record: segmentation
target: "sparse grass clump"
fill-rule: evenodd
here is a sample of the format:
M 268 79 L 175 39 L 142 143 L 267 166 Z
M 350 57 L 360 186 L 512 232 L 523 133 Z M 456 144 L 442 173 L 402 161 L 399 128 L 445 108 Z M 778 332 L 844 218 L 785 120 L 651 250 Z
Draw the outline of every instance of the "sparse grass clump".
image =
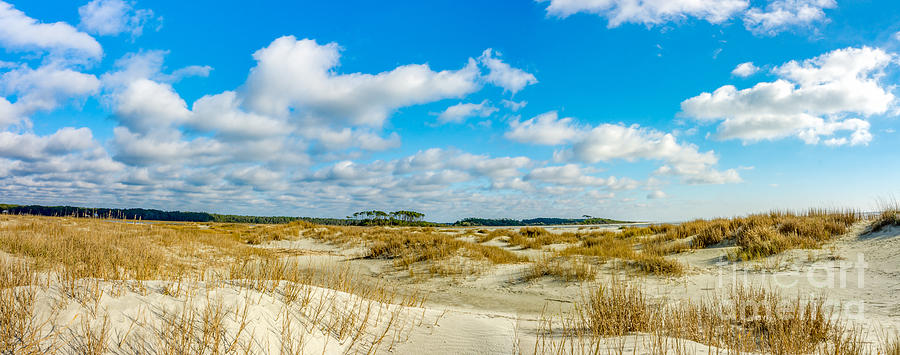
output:
M 525 249 L 540 249 L 548 245 L 555 244 L 574 243 L 579 240 L 579 235 L 571 232 L 557 233 L 552 233 L 543 228 L 537 227 L 525 227 L 516 232 L 511 232 L 507 233 L 509 245 L 518 245 Z
M 878 232 L 888 227 L 893 226 L 900 226 L 900 207 L 894 207 L 892 208 L 886 209 L 880 213 L 872 223 L 870 227 L 870 232 Z
M 636 287 L 615 282 L 610 285 L 600 284 L 588 294 L 581 308 L 581 313 L 583 324 L 591 334 L 602 336 L 618 336 L 636 332 L 645 332 L 650 330 L 657 313 L 641 290 Z
M 734 256 L 744 260 L 760 258 L 779 253 L 790 249 L 807 248 L 819 248 L 825 243 L 842 234 L 846 233 L 853 224 L 861 220 L 861 216 L 856 211 L 836 211 L 810 210 L 804 213 L 773 212 L 729 219 L 697 220 L 674 226 L 665 232 L 665 240 L 690 239 L 692 248 L 700 249 L 724 242 L 732 242 L 741 248 Z
M 673 228 L 673 225 L 664 224 L 662 225 L 652 225 L 644 227 L 621 227 L 619 236 L 622 238 L 629 238 L 636 237 L 647 236 L 666 233 Z
M 525 260 L 511 252 L 498 247 L 482 245 L 459 240 L 453 237 L 440 233 L 428 232 L 382 233 L 377 231 L 364 237 L 372 244 L 366 256 L 370 258 L 383 258 L 394 259 L 397 266 L 407 268 L 418 262 L 433 262 L 461 256 L 477 260 L 485 260 L 493 264 L 515 263 Z
M 587 237 L 582 240 L 581 245 L 572 246 L 562 250 L 558 253 L 564 256 L 579 255 L 597 257 L 603 260 L 616 259 L 629 259 L 634 257 L 635 251 L 631 241 L 621 239 L 609 234 L 601 234 Z
M 578 258 L 543 257 L 534 261 L 525 271 L 523 279 L 529 281 L 541 278 L 547 276 L 552 276 L 567 282 L 572 281 L 593 281 L 596 277 L 596 273 L 592 265 Z
M 609 234 L 600 234 L 583 239 L 581 244 L 561 250 L 558 254 L 564 256 L 574 256 L 579 255 L 583 256 L 596 257 L 603 261 L 615 259 L 625 260 L 642 272 L 650 274 L 665 276 L 677 276 L 683 274 L 685 268 L 676 261 L 665 258 L 667 250 L 660 243 L 648 244 L 641 250 L 635 250 L 637 241 L 630 239 L 625 239 Z
M 659 255 L 641 253 L 632 261 L 638 270 L 650 274 L 664 276 L 679 276 L 683 274 L 685 270 L 683 265 L 677 261 L 671 260 Z
M 689 242 L 680 240 L 670 241 L 665 241 L 661 239 L 651 239 L 641 245 L 641 253 L 647 254 L 663 256 L 685 252 L 691 249 Z
M 550 234 L 546 229 L 539 227 L 524 227 L 519 230 L 519 235 L 520 233 L 523 237 L 530 238 L 535 238 L 543 236 Z
M 540 340 L 542 351 L 557 350 L 561 347 L 592 350 L 605 337 L 620 336 L 638 333 L 651 334 L 659 338 L 687 339 L 723 349 L 730 353 L 807 354 L 827 349 L 823 353 L 845 353 L 849 349 L 861 349 L 862 339 L 835 324 L 822 298 L 786 300 L 776 293 L 759 288 L 737 287 L 729 293 L 702 301 L 671 302 L 666 300 L 652 301 L 640 287 L 615 281 L 608 285 L 599 285 L 591 290 L 577 306 L 574 316 L 564 316 L 554 329 L 551 321 L 544 319 L 538 332 L 543 336 L 554 334 L 560 340 L 550 339 L 548 347 L 545 339 Z M 663 353 L 669 353 L 663 345 Z

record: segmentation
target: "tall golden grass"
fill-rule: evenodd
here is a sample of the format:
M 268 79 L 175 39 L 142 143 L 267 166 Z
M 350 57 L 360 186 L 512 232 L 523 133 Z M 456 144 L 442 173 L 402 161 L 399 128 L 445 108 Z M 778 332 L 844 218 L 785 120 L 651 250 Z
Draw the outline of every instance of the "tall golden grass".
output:
M 881 212 L 876 216 L 869 229 L 870 232 L 878 232 L 890 226 L 900 226 L 900 202 L 895 199 L 888 199 L 880 202 Z
M 391 348 L 424 320 L 424 313 L 412 312 L 409 308 L 422 306 L 427 296 L 413 290 L 402 290 L 388 283 L 362 280 L 348 267 L 314 267 L 281 260 L 277 253 L 251 246 L 252 241 L 294 238 L 309 225 L 266 226 L 198 224 L 133 224 L 69 218 L 0 216 L 0 250 L 10 255 L 0 255 L 0 354 L 37 354 L 62 352 L 86 354 L 119 353 L 222 354 L 258 352 L 261 346 L 248 331 L 248 310 L 266 296 L 284 304 L 281 326 L 281 346 L 285 353 L 321 352 L 326 349 L 309 349 L 302 339 L 312 332 L 323 334 L 351 352 L 373 353 L 378 349 Z M 118 296 L 129 292 L 145 295 L 156 292 L 180 300 L 181 308 L 155 310 L 148 319 L 135 319 L 127 332 L 113 334 L 106 312 L 100 305 L 101 299 Z M 247 298 L 237 304 L 227 304 L 218 298 L 210 298 L 210 293 L 223 289 L 246 290 Z M 74 320 L 58 320 L 62 310 L 71 308 L 71 300 L 81 310 Z M 58 289 L 60 299 L 49 305 L 47 295 L 54 295 Z
M 738 251 L 732 254 L 732 258 L 742 260 L 752 260 L 780 253 L 790 249 L 807 248 L 819 248 L 825 243 L 847 232 L 853 224 L 862 220 L 861 214 L 852 210 L 820 210 L 812 209 L 801 213 L 778 211 L 728 219 L 696 220 L 668 227 L 659 237 L 657 241 L 685 240 L 690 243 L 690 248 L 701 249 L 722 243 L 730 243 L 739 247 Z M 675 251 L 684 249 L 677 247 Z
M 228 353 L 251 352 L 253 334 L 248 334 L 248 308 L 265 296 L 284 304 L 278 319 L 281 353 L 309 353 L 306 337 L 313 332 L 322 333 L 360 353 L 392 348 L 425 320 L 408 310 L 424 306 L 426 295 L 388 283 L 357 276 L 349 266 L 325 268 L 283 260 L 281 251 L 256 247 L 268 242 L 308 237 L 336 245 L 364 247 L 363 257 L 390 260 L 399 270 L 426 270 L 435 276 L 478 273 L 478 266 L 530 262 L 515 249 L 480 244 L 501 237 L 510 245 L 540 251 L 543 256 L 531 261 L 524 269 L 523 279 L 531 280 L 547 276 L 566 281 L 595 281 L 600 263 L 617 259 L 641 272 L 666 276 L 683 274 L 686 267 L 668 256 L 692 248 L 704 248 L 719 244 L 737 246 L 733 259 L 754 259 L 796 248 L 817 248 L 849 230 L 861 217 L 854 211 L 810 211 L 802 213 L 774 212 L 730 219 L 698 220 L 682 224 L 624 228 L 618 231 L 587 231 L 552 233 L 540 227 L 476 232 L 472 243 L 466 232 L 428 228 L 351 227 L 320 226 L 302 222 L 273 226 L 237 224 L 139 224 L 59 217 L 0 216 L 0 249 L 9 256 L 0 254 L 0 353 L 25 354 L 64 351 L 93 354 L 111 351 L 169 353 Z M 636 333 L 652 334 L 657 339 L 686 339 L 733 351 L 784 354 L 807 353 L 864 353 L 859 334 L 841 327 L 820 299 L 793 299 L 786 303 L 781 296 L 762 289 L 740 288 L 723 299 L 669 303 L 650 300 L 639 288 L 619 283 L 592 288 L 574 312 L 557 321 L 546 319 L 539 334 L 548 335 L 534 348 L 540 352 L 569 353 L 588 352 L 604 337 Z M 157 292 L 183 301 L 181 308 L 159 310 L 156 322 L 136 322 L 133 326 L 149 332 L 111 333 L 100 300 L 128 292 L 143 294 Z M 232 305 L 210 296 L 210 289 L 236 288 L 256 297 Z M 55 316 L 72 301 L 87 313 L 75 323 L 59 324 Z M 40 312 L 39 295 L 59 289 L 60 302 Z M 886 339 L 878 351 L 890 355 L 900 353 L 900 341 L 895 337 Z M 886 210 L 871 226 L 896 224 L 897 212 Z M 542 249 L 552 244 L 569 244 L 568 248 Z M 654 344 L 660 350 L 672 344 Z
M 896 340 L 888 340 L 878 347 L 868 344 L 857 330 L 842 327 L 840 319 L 835 318 L 823 298 L 788 298 L 763 288 L 737 286 L 726 294 L 699 301 L 668 302 L 651 300 L 640 287 L 615 280 L 608 284 L 601 284 L 591 289 L 576 306 L 576 312 L 555 317 L 542 315 L 538 332 L 539 338 L 535 345 L 535 353 L 577 354 L 597 353 L 600 343 L 611 337 L 635 334 L 649 334 L 652 340 L 648 347 L 653 354 L 686 353 L 684 339 L 714 347 L 715 354 L 724 351 L 731 354 L 755 353 L 766 354 L 861 354 L 875 353 L 889 355 L 897 351 Z
M 533 261 L 525 271 L 523 279 L 527 282 L 547 276 L 551 276 L 564 281 L 592 281 L 596 279 L 596 269 L 589 263 L 580 258 L 542 257 Z

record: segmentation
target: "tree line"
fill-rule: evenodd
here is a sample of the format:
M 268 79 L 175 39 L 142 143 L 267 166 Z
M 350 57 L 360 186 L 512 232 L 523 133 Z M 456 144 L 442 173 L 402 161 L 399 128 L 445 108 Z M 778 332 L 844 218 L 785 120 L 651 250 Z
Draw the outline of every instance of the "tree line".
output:
M 454 226 L 529 226 L 552 225 L 567 225 L 590 224 L 610 224 L 629 223 L 631 222 L 611 219 L 586 216 L 587 218 L 536 218 L 519 220 L 506 218 L 497 219 L 477 218 L 466 218 L 453 223 Z
M 52 216 L 63 216 L 85 218 L 118 219 L 158 221 L 195 222 L 247 223 L 252 224 L 284 224 L 296 221 L 306 221 L 311 223 L 327 225 L 399 225 L 436 226 L 440 224 L 422 221 L 424 214 L 413 211 L 397 211 L 388 213 L 381 211 L 369 211 L 357 212 L 345 219 L 332 218 L 278 216 L 259 216 L 229 215 L 200 212 L 174 211 L 165 211 L 153 209 L 133 208 L 122 209 L 114 208 L 96 208 L 82 207 L 0 204 L 0 211 L 4 214 Z

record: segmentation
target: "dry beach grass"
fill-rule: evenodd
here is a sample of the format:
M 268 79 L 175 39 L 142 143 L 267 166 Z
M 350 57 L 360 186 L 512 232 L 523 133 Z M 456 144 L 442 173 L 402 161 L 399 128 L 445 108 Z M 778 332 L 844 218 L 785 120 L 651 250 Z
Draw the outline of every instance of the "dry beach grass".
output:
M 687 353 L 690 346 L 704 346 L 708 353 L 828 354 L 898 354 L 900 341 L 891 331 L 880 334 L 877 342 L 841 317 L 825 295 L 788 295 L 761 285 L 744 285 L 707 297 L 671 301 L 644 287 L 644 280 L 669 283 L 703 274 L 703 269 L 682 256 L 724 246 L 723 258 L 737 266 L 796 249 L 816 250 L 855 230 L 888 231 L 898 224 L 896 210 L 888 210 L 868 221 L 853 211 L 774 212 L 729 219 L 698 220 L 677 225 L 660 225 L 599 230 L 555 231 L 551 228 L 461 229 L 320 226 L 302 222 L 280 225 L 193 223 L 137 223 L 61 217 L 0 216 L 0 353 L 149 353 L 172 354 L 267 353 L 369 353 L 418 349 L 416 344 L 430 341 L 428 334 L 449 334 L 482 317 L 472 311 L 446 311 L 470 302 L 449 302 L 445 292 L 475 292 L 469 288 L 488 282 L 490 287 L 515 288 L 527 296 L 547 286 L 555 293 L 579 288 L 581 296 L 562 303 L 557 313 L 534 307 L 522 310 L 532 317 L 505 337 L 514 346 L 501 352 L 528 353 L 626 353 L 626 339 L 642 339 L 632 348 L 654 354 Z M 517 303 L 515 293 L 508 293 L 504 302 Z

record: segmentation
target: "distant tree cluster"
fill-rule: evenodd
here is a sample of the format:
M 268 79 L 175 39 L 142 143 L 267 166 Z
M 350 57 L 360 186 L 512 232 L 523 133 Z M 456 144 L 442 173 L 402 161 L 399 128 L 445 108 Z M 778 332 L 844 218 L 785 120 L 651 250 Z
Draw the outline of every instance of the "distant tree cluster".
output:
M 425 215 L 419 212 L 402 210 L 398 211 L 390 212 L 375 210 L 365 211 L 356 212 L 346 218 L 357 222 L 357 225 L 414 225 L 418 226 L 437 225 L 434 223 L 422 221 Z
M 591 218 L 572 219 L 562 218 L 536 218 L 519 220 L 506 218 L 498 219 L 474 218 L 465 218 L 452 224 L 456 226 L 529 226 L 552 225 L 594 224 L 606 224 L 629 223 L 626 221 L 620 221 L 611 219 L 586 216 Z

